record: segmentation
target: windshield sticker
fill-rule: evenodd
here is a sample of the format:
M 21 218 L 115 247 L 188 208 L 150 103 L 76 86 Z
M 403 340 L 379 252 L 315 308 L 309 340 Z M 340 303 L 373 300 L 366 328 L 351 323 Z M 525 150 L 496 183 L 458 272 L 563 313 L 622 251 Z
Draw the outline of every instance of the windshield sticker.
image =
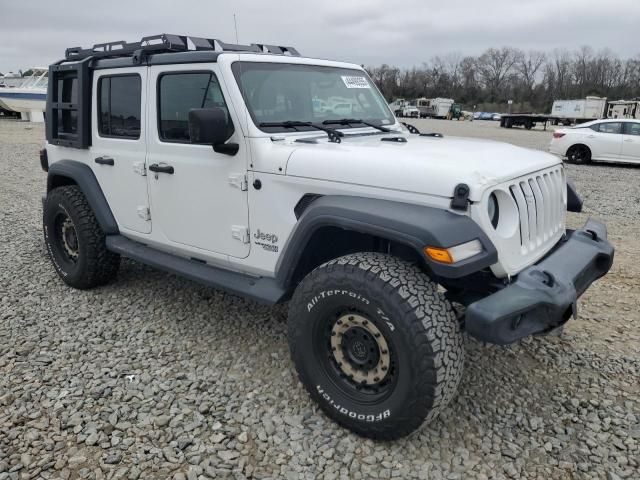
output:
M 365 77 L 361 76 L 341 76 L 344 83 L 347 88 L 351 88 L 370 89 L 370 86 L 368 82 Z

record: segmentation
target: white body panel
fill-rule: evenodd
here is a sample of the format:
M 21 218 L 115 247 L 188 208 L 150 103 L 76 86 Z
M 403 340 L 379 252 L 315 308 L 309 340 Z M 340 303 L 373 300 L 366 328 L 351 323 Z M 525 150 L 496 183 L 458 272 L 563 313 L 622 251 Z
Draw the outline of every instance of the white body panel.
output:
M 211 146 L 168 142 L 160 139 L 157 128 L 152 128 L 149 135 L 147 164 L 166 164 L 175 167 L 174 175 L 148 173 L 151 215 L 154 220 L 154 240 L 161 242 L 169 241 L 174 248 L 183 249 L 190 247 L 206 252 L 245 258 L 249 253 L 249 244 L 232 237 L 232 226 L 248 228 L 248 209 L 247 190 L 231 184 L 230 177 L 245 176 L 247 168 L 247 151 L 242 133 L 238 128 L 230 140 L 240 144 L 240 151 L 234 156 L 214 152 Z M 219 80 L 224 94 L 225 90 L 217 64 L 207 65 L 184 65 L 154 66 L 149 68 L 149 88 L 155 88 L 160 74 L 171 72 L 213 72 Z M 157 95 L 153 95 L 148 104 L 148 123 L 157 125 Z
M 640 135 L 622 135 L 622 150 L 620 156 L 620 160 L 627 162 L 640 163 Z
M 451 211 L 457 214 L 469 215 L 486 231 L 493 228 L 487 221 L 487 198 L 494 189 L 508 189 L 519 182 L 553 173 L 559 179 L 563 175 L 560 159 L 546 153 L 495 142 L 460 138 L 438 138 L 409 135 L 398 122 L 388 126 L 395 136 L 405 136 L 408 142 L 380 142 L 382 133 L 369 127 L 344 129 L 342 144 L 330 143 L 323 132 L 265 133 L 252 122 L 231 68 L 232 63 L 241 58 L 246 62 L 294 63 L 360 69 L 357 65 L 307 58 L 252 54 L 222 53 L 215 62 L 133 68 L 148 78 L 143 105 L 146 110 L 139 150 L 128 152 L 145 162 L 147 168 L 146 184 L 113 185 L 108 178 L 103 186 L 123 235 L 168 252 L 255 275 L 274 276 L 278 260 L 297 221 L 293 208 L 306 193 L 361 196 L 449 209 L 454 187 L 460 183 L 468 183 L 473 207 L 467 212 Z M 210 147 L 185 143 L 165 143 L 159 139 L 157 123 L 157 78 L 164 71 L 213 71 L 218 77 L 235 130 L 231 140 L 240 144 L 240 150 L 236 156 L 217 154 Z M 518 207 L 513 199 L 512 212 L 517 212 L 518 223 L 513 230 L 501 235 L 488 232 L 499 253 L 499 262 L 491 268 L 500 276 L 515 274 L 544 255 L 564 231 L 563 188 L 560 180 L 546 194 L 544 201 L 558 209 L 554 224 L 547 220 L 535 233 L 529 223 L 530 243 L 520 244 L 520 224 L 524 225 L 523 206 Z M 48 146 L 50 163 L 66 158 L 84 161 L 100 174 L 92 160 L 99 153 L 104 155 L 109 147 L 101 143 L 84 150 Z M 139 204 L 146 199 L 150 202 L 151 219 L 148 223 L 130 222 Z M 154 164 L 167 163 L 175 168 L 175 175 L 155 174 L 147 169 Z M 232 226 L 248 228 L 250 244 L 232 237 Z M 244 191 L 228 181 L 239 174 L 246 174 L 249 188 Z M 538 192 L 522 191 L 523 198 L 542 200 L 542 189 Z M 263 184 L 259 190 L 251 186 L 256 178 Z M 301 138 L 317 141 L 313 143 L 295 142 Z M 120 156 L 115 145 L 110 156 Z
M 595 131 L 590 127 L 606 123 L 622 123 L 623 125 L 632 123 L 640 125 L 640 121 L 634 120 L 616 120 L 612 119 L 586 123 L 572 128 L 565 128 L 555 131 L 563 136 L 559 138 L 552 138 L 549 148 L 550 152 L 563 157 L 567 155 L 568 150 L 575 145 L 585 145 L 591 150 L 591 160 L 611 162 L 619 162 L 640 163 L 640 136 L 621 133 L 606 133 Z
M 110 70 L 100 70 L 93 76 L 92 103 L 92 145 L 89 149 L 90 154 L 88 162 L 99 182 L 121 230 L 143 233 L 151 232 L 151 221 L 143 219 L 138 213 L 138 208 L 148 208 L 147 181 L 146 177 L 135 171 L 136 164 L 144 165 L 147 151 L 147 139 L 148 127 L 142 114 L 141 118 L 140 139 L 134 139 L 112 138 L 100 135 L 98 131 L 98 111 L 97 104 L 99 79 L 107 76 L 133 74 L 140 76 L 141 84 L 141 105 L 144 112 L 147 100 L 147 70 L 137 68 L 121 68 Z M 114 165 L 101 165 L 94 162 L 96 157 L 108 157 L 113 159 Z

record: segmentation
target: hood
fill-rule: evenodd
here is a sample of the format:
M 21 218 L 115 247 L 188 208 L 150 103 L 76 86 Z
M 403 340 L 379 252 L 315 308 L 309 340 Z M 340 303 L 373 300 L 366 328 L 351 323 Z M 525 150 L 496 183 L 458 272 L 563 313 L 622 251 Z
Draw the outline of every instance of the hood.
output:
M 362 185 L 452 198 L 455 186 L 463 182 L 470 187 L 470 199 L 477 202 L 486 188 L 557 164 L 561 162 L 556 156 L 540 151 L 515 146 L 510 144 L 486 140 L 457 137 L 423 137 L 416 135 L 394 134 L 380 135 L 346 135 L 339 144 L 326 142 L 326 137 L 317 137 L 317 143 L 306 143 L 296 142 L 289 146 L 298 145 L 289 156 L 286 169 L 286 175 Z M 406 137 L 407 143 L 381 141 L 381 137 Z

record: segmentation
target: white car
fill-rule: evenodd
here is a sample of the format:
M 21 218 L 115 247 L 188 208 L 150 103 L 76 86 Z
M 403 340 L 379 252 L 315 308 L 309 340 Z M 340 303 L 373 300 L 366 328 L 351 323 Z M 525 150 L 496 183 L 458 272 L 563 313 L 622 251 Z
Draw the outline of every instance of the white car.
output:
M 622 119 L 612 119 L 610 120 L 596 120 L 570 128 L 563 128 L 555 131 L 550 144 L 549 151 L 562 157 L 566 157 L 570 163 L 587 163 L 592 160 L 613 162 L 640 163 L 640 120 Z

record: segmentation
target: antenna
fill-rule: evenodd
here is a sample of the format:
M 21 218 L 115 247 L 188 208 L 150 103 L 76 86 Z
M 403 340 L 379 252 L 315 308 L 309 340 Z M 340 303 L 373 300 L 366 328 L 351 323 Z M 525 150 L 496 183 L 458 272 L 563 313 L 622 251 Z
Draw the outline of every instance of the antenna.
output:
M 236 43 L 239 43 L 238 36 L 238 31 L 236 18 L 236 14 L 234 12 L 233 17 L 234 21 L 235 35 L 236 39 Z

